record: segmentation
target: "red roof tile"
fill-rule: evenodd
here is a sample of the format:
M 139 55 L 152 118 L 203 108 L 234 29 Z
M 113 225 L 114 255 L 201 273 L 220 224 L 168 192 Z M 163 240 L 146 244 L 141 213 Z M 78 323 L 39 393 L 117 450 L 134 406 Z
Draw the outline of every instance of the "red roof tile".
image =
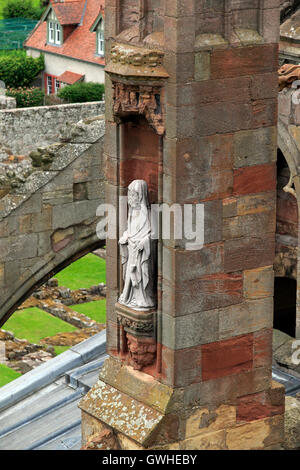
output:
M 79 24 L 82 16 L 84 6 L 84 2 L 80 0 L 65 0 L 63 3 L 59 2 L 52 1 L 52 6 L 57 18 L 61 25 Z
M 84 76 L 84 75 L 79 74 L 69 71 L 65 71 L 64 73 L 57 77 L 57 80 L 64 83 L 71 85 L 81 80 Z
M 56 5 L 66 6 L 69 5 L 80 4 L 82 11 L 84 12 L 83 17 L 82 24 L 77 26 L 74 30 L 65 40 L 61 46 L 56 46 L 47 44 L 47 21 L 39 22 L 38 24 L 24 44 L 26 48 L 31 48 L 39 50 L 42 52 L 47 52 L 72 58 L 101 65 L 105 65 L 105 59 L 96 55 L 96 32 L 90 32 L 90 29 L 100 12 L 104 7 L 105 0 L 76 0 L 78 1 L 65 0 L 64 4 L 62 3 Z M 84 10 L 85 2 L 86 4 L 85 12 Z M 69 22 L 71 20 L 65 20 Z

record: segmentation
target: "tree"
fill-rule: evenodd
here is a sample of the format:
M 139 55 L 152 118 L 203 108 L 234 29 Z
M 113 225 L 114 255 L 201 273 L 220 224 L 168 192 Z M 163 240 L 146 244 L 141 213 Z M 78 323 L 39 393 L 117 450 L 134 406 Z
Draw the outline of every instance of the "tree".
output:
M 40 5 L 36 6 L 33 4 L 32 0 L 8 0 L 6 4 L 3 9 L 3 18 L 23 18 L 34 19 L 38 20 L 41 17 L 43 10 Z

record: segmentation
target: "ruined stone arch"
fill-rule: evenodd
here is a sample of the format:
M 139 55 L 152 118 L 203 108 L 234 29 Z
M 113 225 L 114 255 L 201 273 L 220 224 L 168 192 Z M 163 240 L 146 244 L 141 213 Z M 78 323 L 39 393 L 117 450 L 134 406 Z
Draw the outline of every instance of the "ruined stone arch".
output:
M 40 285 L 77 258 L 104 245 L 106 240 L 98 238 L 96 231 L 97 222 L 96 211 L 105 198 L 104 183 L 104 174 L 102 170 L 102 147 L 104 132 L 103 116 L 68 126 L 60 143 L 42 150 L 38 158 L 37 151 L 33 156 L 34 165 L 30 174 L 17 188 L 12 187 L 0 201 L 0 235 L 1 239 L 0 252 L 0 325 L 2 325 L 21 303 Z

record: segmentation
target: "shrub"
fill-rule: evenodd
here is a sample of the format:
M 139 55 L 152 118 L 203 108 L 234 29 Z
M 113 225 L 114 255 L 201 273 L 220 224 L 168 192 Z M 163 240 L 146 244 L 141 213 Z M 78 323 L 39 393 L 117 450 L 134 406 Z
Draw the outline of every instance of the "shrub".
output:
M 40 7 L 40 2 L 36 3 L 31 0 L 7 0 L 6 4 L 3 8 L 3 13 L 2 11 L 3 18 L 26 18 L 30 19 L 39 20 L 43 12 L 43 8 Z
M 35 87 L 25 88 L 20 87 L 15 89 L 13 88 L 8 88 L 5 95 L 16 98 L 17 106 L 19 108 L 38 106 L 42 106 L 44 103 L 44 99 L 45 95 L 43 90 Z
M 44 58 L 42 55 L 38 58 L 35 59 L 22 54 L 10 54 L 6 55 L 0 55 L 0 80 L 4 81 L 7 87 L 15 88 L 20 87 L 28 87 L 36 77 L 44 68 Z
M 64 87 L 59 90 L 58 95 L 61 98 L 65 101 L 69 103 L 91 102 L 94 101 L 101 101 L 104 93 L 104 85 L 92 82 L 80 82 L 73 85 L 69 85 Z

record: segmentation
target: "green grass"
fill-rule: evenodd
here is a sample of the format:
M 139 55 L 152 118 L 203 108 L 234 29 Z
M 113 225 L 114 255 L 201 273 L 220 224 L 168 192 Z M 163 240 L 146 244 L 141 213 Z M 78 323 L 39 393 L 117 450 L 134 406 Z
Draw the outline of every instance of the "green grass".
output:
M 60 287 L 61 286 L 67 287 L 73 290 L 81 288 L 87 288 L 97 284 L 106 282 L 106 264 L 104 260 L 93 254 L 89 252 L 89 254 L 76 261 L 55 276 L 58 279 Z
M 55 354 L 58 355 L 68 350 L 68 348 L 69 350 L 71 346 L 54 346 Z
M 78 312 L 83 314 L 99 323 L 105 323 L 106 321 L 106 299 L 102 299 L 104 300 L 95 301 L 81 304 L 78 304 L 71 306 L 72 309 Z
M 20 376 L 21 374 L 17 372 L 3 364 L 0 364 L 0 387 L 12 381 Z
M 17 338 L 22 339 L 26 339 L 30 342 L 37 344 L 44 338 L 49 336 L 53 336 L 59 333 L 75 331 L 75 327 L 37 308 L 30 308 L 22 310 L 16 311 L 6 323 L 3 327 L 4 330 L 12 331 Z

